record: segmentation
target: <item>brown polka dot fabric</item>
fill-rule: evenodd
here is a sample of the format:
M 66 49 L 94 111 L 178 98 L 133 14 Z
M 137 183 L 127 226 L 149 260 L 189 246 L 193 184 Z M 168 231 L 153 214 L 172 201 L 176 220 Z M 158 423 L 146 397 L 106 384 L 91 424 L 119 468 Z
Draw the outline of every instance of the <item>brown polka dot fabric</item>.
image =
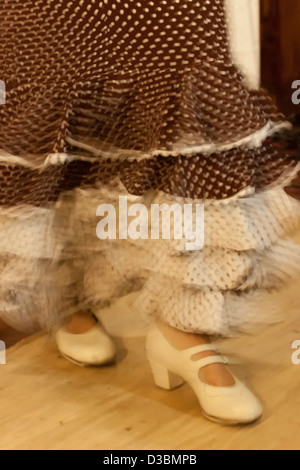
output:
M 79 186 L 107 182 L 118 176 L 130 193 L 140 195 L 155 187 L 171 194 L 194 198 L 224 199 L 249 186 L 262 189 L 295 165 L 293 157 L 276 150 L 268 143 L 258 148 L 248 145 L 263 128 L 270 128 L 283 119 L 266 93 L 247 89 L 242 75 L 232 63 L 229 44 L 224 0 L 102 0 L 2 0 L 0 6 L 1 21 L 0 34 L 0 79 L 6 83 L 6 104 L 0 106 L 0 205 L 30 204 L 41 206 L 56 200 L 61 192 Z
M 16 205 L 20 203 L 39 206 L 45 206 L 49 203 L 56 202 L 62 191 L 68 191 L 80 186 L 84 188 L 101 184 L 106 185 L 116 177 L 120 179 L 130 194 L 141 196 L 150 190 L 157 189 L 169 194 L 187 198 L 208 199 L 222 199 L 231 197 L 249 187 L 262 188 L 279 179 L 285 173 L 289 174 L 295 166 L 295 157 L 287 154 L 285 150 L 280 152 L 272 143 L 266 142 L 261 148 L 253 150 L 245 149 L 236 149 L 208 156 L 193 155 L 188 157 L 155 157 L 137 162 L 121 162 L 113 160 L 95 161 L 94 162 L 77 160 L 61 165 L 51 165 L 42 170 L 27 168 L 20 165 L 13 165 L 5 163 L 0 163 L 0 204 L 5 205 Z

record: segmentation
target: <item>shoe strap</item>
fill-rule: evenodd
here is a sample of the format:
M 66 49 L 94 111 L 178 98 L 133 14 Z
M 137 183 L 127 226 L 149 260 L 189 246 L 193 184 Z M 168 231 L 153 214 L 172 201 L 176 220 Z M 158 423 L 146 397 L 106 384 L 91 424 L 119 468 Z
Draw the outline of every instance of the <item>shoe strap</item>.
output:
M 217 354 L 219 354 L 219 350 L 214 345 L 210 344 L 206 344 L 202 345 L 199 345 L 192 348 L 187 349 L 181 352 L 182 355 L 185 355 L 187 360 L 191 359 L 191 357 L 200 353 L 211 352 L 209 351 L 214 352 Z
M 199 359 L 199 361 L 195 361 L 195 363 L 199 369 L 201 369 L 207 366 L 215 364 L 221 364 L 226 365 L 227 363 L 226 359 L 224 357 L 220 356 L 210 356 L 205 358 Z
M 227 358 L 223 356 L 219 355 L 219 350 L 214 346 L 210 344 L 204 344 L 206 345 L 201 345 L 188 349 L 183 352 L 187 360 L 191 361 L 192 357 L 198 354 L 208 352 L 215 352 L 217 355 L 201 358 L 194 362 L 198 369 L 201 369 L 209 365 L 217 364 L 221 364 L 225 365 L 229 362 Z

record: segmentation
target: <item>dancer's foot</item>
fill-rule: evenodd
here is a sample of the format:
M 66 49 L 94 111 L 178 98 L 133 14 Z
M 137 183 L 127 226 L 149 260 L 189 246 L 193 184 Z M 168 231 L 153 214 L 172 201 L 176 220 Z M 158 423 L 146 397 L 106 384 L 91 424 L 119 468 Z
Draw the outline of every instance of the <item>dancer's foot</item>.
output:
M 102 366 L 113 362 L 116 357 L 116 346 L 103 327 L 92 313 L 88 312 L 74 315 L 66 325 L 60 328 L 56 334 L 57 345 L 60 352 L 65 358 L 78 365 L 87 367 L 90 366 Z
M 147 337 L 147 354 L 156 385 L 165 389 L 172 390 L 182 385 L 185 381 L 191 386 L 199 401 L 204 416 L 213 421 L 223 424 L 231 425 L 238 424 L 247 424 L 257 420 L 261 417 L 263 411 L 260 402 L 248 388 L 228 371 L 225 359 L 219 355 L 216 349 L 205 336 L 191 335 L 176 330 L 162 323 L 154 325 Z

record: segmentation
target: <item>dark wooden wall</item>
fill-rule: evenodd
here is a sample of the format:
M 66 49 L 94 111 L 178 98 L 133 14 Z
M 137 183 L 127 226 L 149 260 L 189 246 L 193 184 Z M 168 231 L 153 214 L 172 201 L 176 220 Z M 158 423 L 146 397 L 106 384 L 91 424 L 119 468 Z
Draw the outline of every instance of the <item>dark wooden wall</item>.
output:
M 262 80 L 264 85 L 268 87 L 270 91 L 276 95 L 281 106 L 286 112 L 300 113 L 300 106 L 296 106 L 292 104 L 291 97 L 292 93 L 291 88 L 293 81 L 300 80 L 300 0 L 261 0 L 262 49 Z

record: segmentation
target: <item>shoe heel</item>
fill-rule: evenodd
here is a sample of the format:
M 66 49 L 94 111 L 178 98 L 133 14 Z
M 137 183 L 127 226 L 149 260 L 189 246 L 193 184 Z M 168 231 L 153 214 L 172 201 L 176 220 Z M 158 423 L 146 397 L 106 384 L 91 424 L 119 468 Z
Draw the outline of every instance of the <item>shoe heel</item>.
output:
M 184 381 L 176 374 L 171 372 L 165 367 L 151 360 L 149 360 L 150 367 L 152 372 L 155 384 L 159 387 L 168 390 L 173 390 L 183 385 Z

